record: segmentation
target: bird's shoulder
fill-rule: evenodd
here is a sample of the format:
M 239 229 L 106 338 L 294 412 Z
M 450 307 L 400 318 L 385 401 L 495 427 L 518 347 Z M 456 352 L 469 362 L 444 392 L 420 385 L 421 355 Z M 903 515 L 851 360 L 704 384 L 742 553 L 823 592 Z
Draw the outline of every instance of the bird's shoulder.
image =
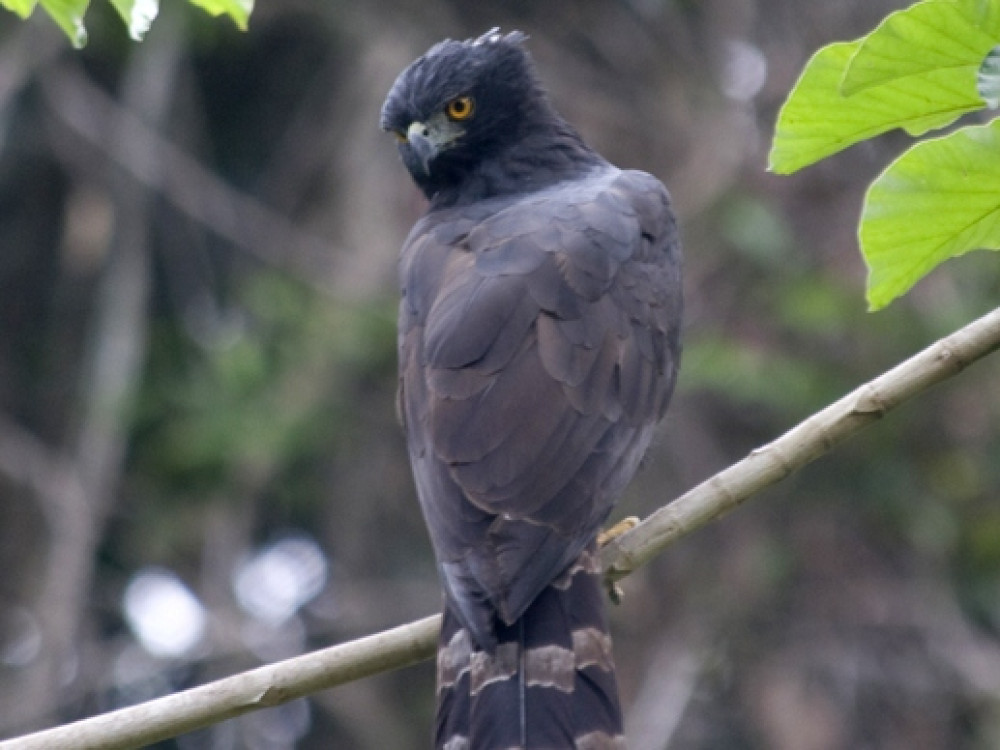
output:
M 624 170 L 605 164 L 570 179 L 566 179 L 538 190 L 494 200 L 488 200 L 468 206 L 466 216 L 476 222 L 474 239 L 486 247 L 516 238 L 529 238 L 556 226 L 565 233 L 586 234 L 596 231 L 619 232 L 615 237 L 622 246 L 633 240 L 636 231 L 653 235 L 662 234 L 672 220 L 669 194 L 663 184 L 650 174 L 635 170 Z M 561 234 L 562 244 L 572 244 L 572 234 Z M 460 209 L 446 221 L 465 218 Z
M 409 273 L 415 259 L 438 275 L 452 252 L 472 254 L 476 271 L 485 275 L 526 273 L 535 269 L 552 253 L 566 256 L 565 262 L 582 264 L 588 273 L 597 273 L 606 279 L 620 263 L 631 260 L 658 263 L 670 258 L 677 250 L 676 228 L 669 193 L 660 181 L 648 173 L 603 165 L 586 173 L 534 191 L 495 197 L 464 205 L 429 211 L 414 227 L 403 246 L 401 271 Z

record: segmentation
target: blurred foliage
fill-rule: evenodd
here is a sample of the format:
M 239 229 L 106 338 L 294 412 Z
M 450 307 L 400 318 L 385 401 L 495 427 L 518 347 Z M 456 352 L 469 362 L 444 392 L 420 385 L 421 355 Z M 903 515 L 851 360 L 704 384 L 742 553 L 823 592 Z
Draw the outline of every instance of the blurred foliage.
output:
M 646 514 L 936 339 L 996 305 L 1000 282 L 990 255 L 978 254 L 931 274 L 878 316 L 866 314 L 854 223 L 874 164 L 885 163 L 909 144 L 890 132 L 788 178 L 766 174 L 766 147 L 780 106 L 810 51 L 835 38 L 856 38 L 901 4 L 884 0 L 806 5 L 786 0 L 475 4 L 445 1 L 344 4 L 295 0 L 258 7 L 246 35 L 183 5 L 166 6 L 142 45 L 128 44 L 110 7 L 89 13 L 90 45 L 78 52 L 38 19 L 0 27 L 0 244 L 0 567 L 0 715 L 0 736 L 73 719 L 422 616 L 439 609 L 438 587 L 395 413 L 395 254 L 423 205 L 377 122 L 381 101 L 399 70 L 439 38 L 474 36 L 495 25 L 523 30 L 558 107 L 609 159 L 662 176 L 674 195 L 684 235 L 687 313 L 681 383 L 659 437 L 622 504 L 622 514 Z M 994 748 L 1000 736 L 1000 443 L 1000 364 L 988 359 L 889 417 L 723 520 L 685 539 L 624 582 L 625 602 L 611 612 L 631 748 Z M 433 664 L 323 692 L 284 712 L 263 712 L 161 744 L 165 748 L 349 747 L 408 750 L 427 746 L 432 718 Z M 166 660 L 149 654 L 123 612 L 127 585 L 151 568 L 170 571 L 208 612 L 205 637 L 187 653 Z M 327 558 L 323 590 L 280 624 L 264 622 L 241 602 L 234 582 L 248 565 L 286 538 L 309 538 Z M 99 441 L 87 442 L 88 361 L 125 343 L 143 352 L 132 407 L 112 414 L 121 439 L 94 461 Z M 128 294 L 148 289 L 131 343 L 109 339 L 97 322 L 106 294 Z M 108 494 L 76 504 L 55 480 L 75 471 L 105 475 Z M 131 250 L 144 260 L 130 285 L 105 283 L 118 253 Z M 120 243 L 136 195 L 147 198 L 139 231 Z
M 248 278 L 228 311 L 188 321 L 166 320 L 154 329 L 149 363 L 136 428 L 142 436 L 141 450 L 133 457 L 140 472 L 168 490 L 166 498 L 182 488 L 197 495 L 245 467 L 284 463 L 328 449 L 334 434 L 351 430 L 352 420 L 360 419 L 348 397 L 354 382 L 387 377 L 395 367 L 395 303 L 386 301 L 347 306 L 315 295 L 303 284 L 266 271 Z

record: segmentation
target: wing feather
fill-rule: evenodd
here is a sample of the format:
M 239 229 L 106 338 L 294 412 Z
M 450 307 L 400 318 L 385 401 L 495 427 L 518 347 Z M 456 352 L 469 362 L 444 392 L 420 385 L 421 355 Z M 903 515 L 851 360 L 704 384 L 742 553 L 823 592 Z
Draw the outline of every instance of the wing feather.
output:
M 418 490 L 447 586 L 472 631 L 480 638 L 490 610 L 512 619 L 589 543 L 638 464 L 673 388 L 679 348 L 680 290 L 679 249 L 666 191 L 652 176 L 608 168 L 602 173 L 526 196 L 432 212 L 407 241 L 401 264 L 400 358 L 402 398 Z

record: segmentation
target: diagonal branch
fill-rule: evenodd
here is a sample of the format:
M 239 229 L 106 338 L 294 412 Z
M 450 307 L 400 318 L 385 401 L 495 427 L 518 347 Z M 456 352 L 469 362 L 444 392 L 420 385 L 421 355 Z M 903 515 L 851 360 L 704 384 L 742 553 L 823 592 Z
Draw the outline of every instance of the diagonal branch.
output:
M 261 667 L 188 690 L 56 728 L 0 743 L 1 750 L 122 750 L 141 747 L 251 711 L 281 704 L 323 689 L 420 662 L 433 656 L 441 617 L 437 615 L 350 642 Z
M 621 579 L 646 563 L 676 539 L 729 512 L 755 493 L 781 480 L 817 458 L 899 405 L 938 383 L 957 374 L 975 361 L 1000 348 L 1000 311 L 999 307 L 935 343 L 808 418 L 774 441 L 751 452 L 747 457 L 715 475 L 649 516 L 641 524 L 606 547 L 602 556 L 607 576 L 613 580 Z
M 41 79 L 41 90 L 46 104 L 58 123 L 91 147 L 100 151 L 145 189 L 162 195 L 178 210 L 257 259 L 319 289 L 329 285 L 326 279 L 332 278 L 331 259 L 341 256 L 329 241 L 299 228 L 287 217 L 254 197 L 228 184 L 189 153 L 166 137 L 135 113 L 124 107 L 87 78 L 78 66 L 66 64 L 52 69 Z M 72 147 L 57 139 L 56 144 L 65 160 L 78 158 Z M 106 136 L 110 129 L 121 134 L 121 141 L 110 141 Z
M 604 549 L 603 556 L 609 578 L 620 579 L 647 562 L 672 541 L 730 511 L 753 494 L 783 479 L 888 412 L 1000 347 L 1000 308 L 942 339 L 886 373 L 865 384 L 658 511 Z M 55 747 L 65 750 L 104 750 L 134 748 L 187 732 L 255 709 L 272 706 L 363 677 L 417 663 L 433 655 L 441 618 L 434 616 L 367 637 L 263 667 L 159 699 L 2 743 L 0 750 L 32 750 Z

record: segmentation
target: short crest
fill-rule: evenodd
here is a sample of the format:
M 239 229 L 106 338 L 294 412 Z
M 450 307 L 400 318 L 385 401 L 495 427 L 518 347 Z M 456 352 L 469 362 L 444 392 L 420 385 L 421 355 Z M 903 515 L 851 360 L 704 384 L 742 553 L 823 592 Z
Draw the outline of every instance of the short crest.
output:
M 522 44 L 527 38 L 526 34 L 515 30 L 503 35 L 497 27 L 480 36 L 462 41 L 447 39 L 436 44 L 404 70 L 397 78 L 389 92 L 382 110 L 380 123 L 383 130 L 404 130 L 411 122 L 425 118 L 442 107 L 449 99 L 466 93 L 498 69 L 514 69 L 525 72 L 531 69 L 530 59 Z

